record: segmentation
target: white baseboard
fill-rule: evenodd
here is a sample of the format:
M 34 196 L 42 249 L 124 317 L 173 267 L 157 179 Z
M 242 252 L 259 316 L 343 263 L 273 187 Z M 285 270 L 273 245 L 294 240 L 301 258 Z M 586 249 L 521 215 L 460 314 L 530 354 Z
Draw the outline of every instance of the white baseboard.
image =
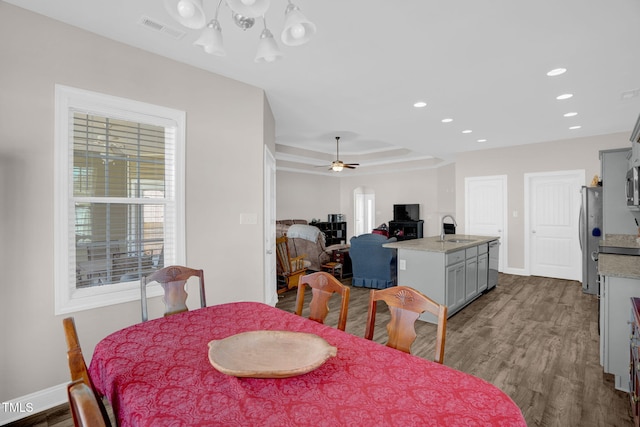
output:
M 0 425 L 4 425 L 63 404 L 67 402 L 67 383 L 63 383 L 55 386 L 4 402 L 0 403 Z
M 506 268 L 503 272 L 503 273 L 508 274 L 518 275 L 523 276 L 527 276 L 531 275 L 524 269 L 514 268 Z

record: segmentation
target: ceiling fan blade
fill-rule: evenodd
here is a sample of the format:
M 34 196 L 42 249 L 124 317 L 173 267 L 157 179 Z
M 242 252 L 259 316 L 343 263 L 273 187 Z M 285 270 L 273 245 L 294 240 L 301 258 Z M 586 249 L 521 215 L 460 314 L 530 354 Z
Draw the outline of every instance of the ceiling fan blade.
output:
M 349 164 L 344 164 L 343 166 L 344 168 L 355 169 L 356 167 Z
M 361 164 L 357 163 L 352 163 L 348 164 L 344 164 L 345 166 L 349 165 L 347 166 L 358 166 Z

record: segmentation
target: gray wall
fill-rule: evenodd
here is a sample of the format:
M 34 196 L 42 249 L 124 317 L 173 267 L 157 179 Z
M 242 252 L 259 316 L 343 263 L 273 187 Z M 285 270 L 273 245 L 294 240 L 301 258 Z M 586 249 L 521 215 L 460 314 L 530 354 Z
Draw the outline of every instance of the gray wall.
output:
M 0 260 L 3 274 L 1 322 L 3 329 L 0 357 L 0 401 L 6 401 L 67 382 L 69 377 L 61 316 L 54 316 L 53 209 L 54 87 L 56 83 L 186 111 L 186 237 L 187 265 L 205 269 L 208 304 L 242 300 L 264 301 L 263 263 L 263 147 L 266 142 L 274 150 L 275 122 L 262 90 L 133 48 L 0 2 L 0 162 Z M 90 360 L 95 344 L 109 333 L 140 321 L 139 301 L 74 313 L 86 361 Z M 257 225 L 239 225 L 240 213 L 257 214 Z

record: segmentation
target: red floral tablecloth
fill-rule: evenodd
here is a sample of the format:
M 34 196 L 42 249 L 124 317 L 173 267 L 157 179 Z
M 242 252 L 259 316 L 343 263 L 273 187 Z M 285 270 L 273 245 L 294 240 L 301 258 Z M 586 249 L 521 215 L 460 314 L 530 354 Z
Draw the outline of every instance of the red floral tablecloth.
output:
M 134 325 L 108 336 L 97 345 L 89 369 L 94 385 L 111 403 L 121 426 L 351 426 L 526 426 L 520 410 L 509 397 L 497 388 L 481 379 L 421 358 L 416 357 L 260 303 L 240 302 L 208 307 Z M 313 372 L 294 377 L 281 379 L 255 379 L 227 376 L 214 369 L 208 359 L 208 341 L 251 330 L 284 330 L 314 333 L 338 348 L 338 354 Z

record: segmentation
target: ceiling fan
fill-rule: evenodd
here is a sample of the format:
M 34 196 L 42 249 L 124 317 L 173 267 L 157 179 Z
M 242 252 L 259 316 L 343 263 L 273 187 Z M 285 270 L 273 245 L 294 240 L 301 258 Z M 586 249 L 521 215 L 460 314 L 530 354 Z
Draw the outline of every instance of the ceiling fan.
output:
M 360 163 L 345 163 L 339 160 L 339 141 L 340 137 L 336 135 L 336 160 L 333 161 L 328 170 L 332 170 L 336 172 L 342 171 L 345 168 L 351 169 L 355 169 Z

